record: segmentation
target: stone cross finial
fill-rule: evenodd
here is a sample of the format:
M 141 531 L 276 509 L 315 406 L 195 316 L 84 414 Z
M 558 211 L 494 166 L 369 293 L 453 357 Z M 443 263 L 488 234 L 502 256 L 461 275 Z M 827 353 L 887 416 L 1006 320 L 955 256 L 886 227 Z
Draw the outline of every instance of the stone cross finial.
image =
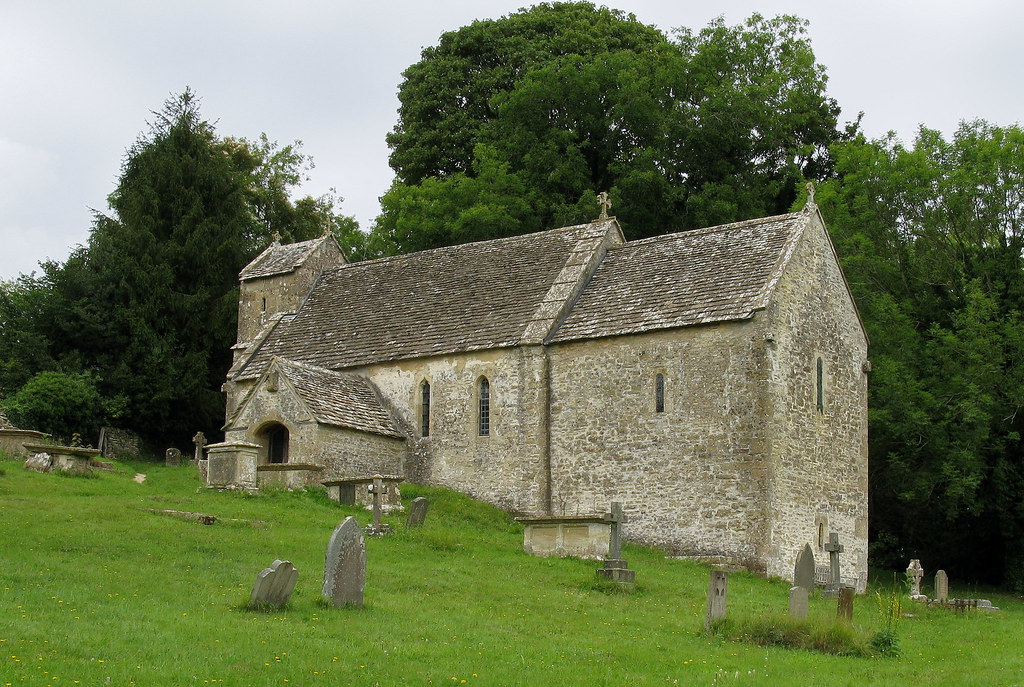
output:
M 622 507 L 621 502 L 612 502 L 611 507 L 611 512 L 607 513 L 603 516 L 604 521 L 608 522 L 610 526 L 610 537 L 608 558 L 613 559 L 621 559 L 621 525 L 628 521 Z
M 807 200 L 807 205 L 815 205 L 815 187 L 813 182 L 809 181 L 806 185 L 808 195 Z
M 609 219 L 608 211 L 612 206 L 612 202 L 607 192 L 601 192 L 597 197 L 597 203 L 601 208 L 601 212 L 598 219 Z
M 276 245 L 280 245 L 282 236 L 279 232 L 275 231 L 271 233 L 272 244 Z

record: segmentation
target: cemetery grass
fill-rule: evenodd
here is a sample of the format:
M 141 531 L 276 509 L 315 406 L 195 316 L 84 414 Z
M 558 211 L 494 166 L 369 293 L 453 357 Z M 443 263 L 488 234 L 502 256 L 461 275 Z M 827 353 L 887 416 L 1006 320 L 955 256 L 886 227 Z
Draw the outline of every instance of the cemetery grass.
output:
M 632 594 L 596 582 L 594 561 L 533 558 L 522 553 L 522 528 L 500 511 L 448 491 L 403 484 L 403 501 L 423 494 L 432 500 L 424 528 L 406 531 L 401 513 L 386 518 L 397 531 L 391 538 L 369 539 L 365 607 L 336 609 L 320 601 L 325 548 L 333 528 L 348 514 L 367 524 L 370 513 L 330 502 L 322 491 L 266 491 L 256 495 L 205 490 L 190 466 L 170 467 L 138 462 L 117 462 L 117 471 L 86 479 L 27 472 L 15 461 L 0 461 L 0 561 L 0 687 L 39 685 L 539 685 L 873 685 L 914 684 L 970 686 L 1024 684 L 1024 609 L 1018 597 L 989 594 L 1001 613 L 959 615 L 910 605 L 897 629 L 901 658 L 851 657 L 729 640 L 703 631 L 708 569 L 696 563 L 666 559 L 656 550 L 626 545 L 624 555 L 638 575 Z M 729 579 L 728 620 L 738 624 L 786 615 L 788 583 L 736 572 Z M 300 576 L 289 605 L 279 610 L 245 609 L 257 573 L 277 558 L 293 561 Z M 872 594 L 856 598 L 853 628 L 859 637 L 871 637 L 881 623 Z M 153 513 L 165 509 L 213 514 L 219 521 L 210 526 Z M 811 599 L 812 622 L 827 624 L 835 614 L 835 600 Z M 142 484 L 131 481 L 136 471 L 148 474 Z

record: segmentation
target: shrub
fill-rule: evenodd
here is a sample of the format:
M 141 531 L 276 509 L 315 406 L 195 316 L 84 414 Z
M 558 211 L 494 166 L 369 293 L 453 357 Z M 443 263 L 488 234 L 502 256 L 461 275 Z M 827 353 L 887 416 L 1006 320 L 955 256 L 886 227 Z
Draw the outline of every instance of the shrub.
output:
M 4 407 L 13 424 L 24 429 L 31 429 L 50 434 L 65 442 L 76 433 L 89 437 L 97 436 L 104 415 L 103 401 L 90 374 L 75 374 L 47 371 L 35 375 L 15 394 L 5 401 Z

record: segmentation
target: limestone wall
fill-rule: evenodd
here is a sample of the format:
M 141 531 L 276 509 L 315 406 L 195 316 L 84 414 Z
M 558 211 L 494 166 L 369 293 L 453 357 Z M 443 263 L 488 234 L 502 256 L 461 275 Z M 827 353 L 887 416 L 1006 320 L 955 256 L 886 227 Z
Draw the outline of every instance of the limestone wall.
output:
M 336 243 L 332 240 L 322 242 L 303 264 L 292 272 L 247 280 L 240 282 L 237 343 L 251 342 L 273 314 L 284 312 L 295 312 L 305 299 L 323 270 L 343 264 L 344 260 Z
M 777 289 L 777 298 L 764 314 L 765 336 L 769 341 L 771 403 L 769 428 L 771 441 L 769 561 L 768 573 L 790 578 L 798 549 L 810 542 L 819 566 L 829 558 L 822 546 L 831 530 L 838 532 L 845 551 L 840 557 L 843 582 L 864 590 L 867 569 L 868 467 L 866 341 L 823 226 L 814 215 Z M 822 410 L 818 410 L 817 358 L 822 359 Z
M 398 362 L 370 367 L 365 372 L 388 400 L 411 436 L 408 479 L 453 488 L 516 513 L 538 514 L 544 511 L 546 481 L 542 457 L 546 436 L 542 410 L 544 361 L 540 346 L 516 349 L 496 350 Z M 478 425 L 478 391 L 480 377 L 486 377 L 490 385 L 490 435 L 480 437 Z M 431 393 L 429 437 L 420 437 L 421 383 L 429 381 Z
M 764 540 L 766 430 L 760 416 L 765 386 L 761 372 L 762 356 L 751 321 L 573 343 L 551 348 L 553 512 L 603 512 L 613 500 L 622 501 L 629 520 L 623 531 L 628 539 L 664 546 L 669 552 L 763 568 L 761 544 Z M 664 375 L 664 412 L 655 412 L 655 381 L 658 374 Z
M 376 473 L 402 474 L 406 448 L 402 440 L 344 428 L 318 424 L 289 385 L 280 380 L 275 391 L 270 391 L 266 383 L 259 387 L 235 422 L 225 431 L 226 441 L 245 441 L 260 445 L 258 463 L 267 463 L 267 442 L 263 433 L 267 427 L 276 423 L 285 426 L 289 433 L 289 451 L 288 462 L 321 465 L 327 468 L 322 474 L 322 479 L 369 475 Z

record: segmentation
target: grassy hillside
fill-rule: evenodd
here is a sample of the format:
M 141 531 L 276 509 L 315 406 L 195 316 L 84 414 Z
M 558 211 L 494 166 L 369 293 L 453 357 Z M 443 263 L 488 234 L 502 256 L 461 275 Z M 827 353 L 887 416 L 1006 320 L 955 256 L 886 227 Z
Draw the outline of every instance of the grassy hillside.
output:
M 1017 598 L 990 596 L 1003 612 L 962 616 L 912 607 L 899 629 L 901 658 L 856 658 L 733 642 L 702 634 L 707 569 L 691 562 L 664 560 L 656 551 L 627 545 L 624 555 L 637 572 L 638 586 L 633 594 L 616 593 L 595 583 L 595 562 L 535 558 L 522 553 L 521 528 L 499 511 L 450 492 L 406 485 L 402 497 L 430 496 L 432 506 L 424 529 L 406 532 L 402 515 L 392 519 L 397 535 L 368 541 L 366 604 L 363 609 L 332 609 L 319 602 L 326 545 L 332 529 L 348 514 L 368 523 L 368 512 L 331 503 L 321 492 L 218 493 L 203 489 L 191 467 L 170 468 L 143 463 L 117 463 L 118 472 L 91 479 L 31 473 L 12 460 L 0 462 L 0 687 L 31 685 L 514 685 L 937 685 L 1024 685 L 1024 609 Z M 785 614 L 788 584 L 736 573 L 730 577 L 729 618 Z M 270 614 L 243 610 L 256 574 L 278 557 L 293 561 L 301 574 L 288 609 Z M 854 624 L 867 637 L 879 627 L 875 600 L 858 596 Z M 210 527 L 153 513 L 150 508 L 211 513 L 221 520 Z M 835 601 L 813 598 L 811 615 L 825 620 L 835 615 Z M 131 481 L 136 471 L 148 474 L 143 484 Z

